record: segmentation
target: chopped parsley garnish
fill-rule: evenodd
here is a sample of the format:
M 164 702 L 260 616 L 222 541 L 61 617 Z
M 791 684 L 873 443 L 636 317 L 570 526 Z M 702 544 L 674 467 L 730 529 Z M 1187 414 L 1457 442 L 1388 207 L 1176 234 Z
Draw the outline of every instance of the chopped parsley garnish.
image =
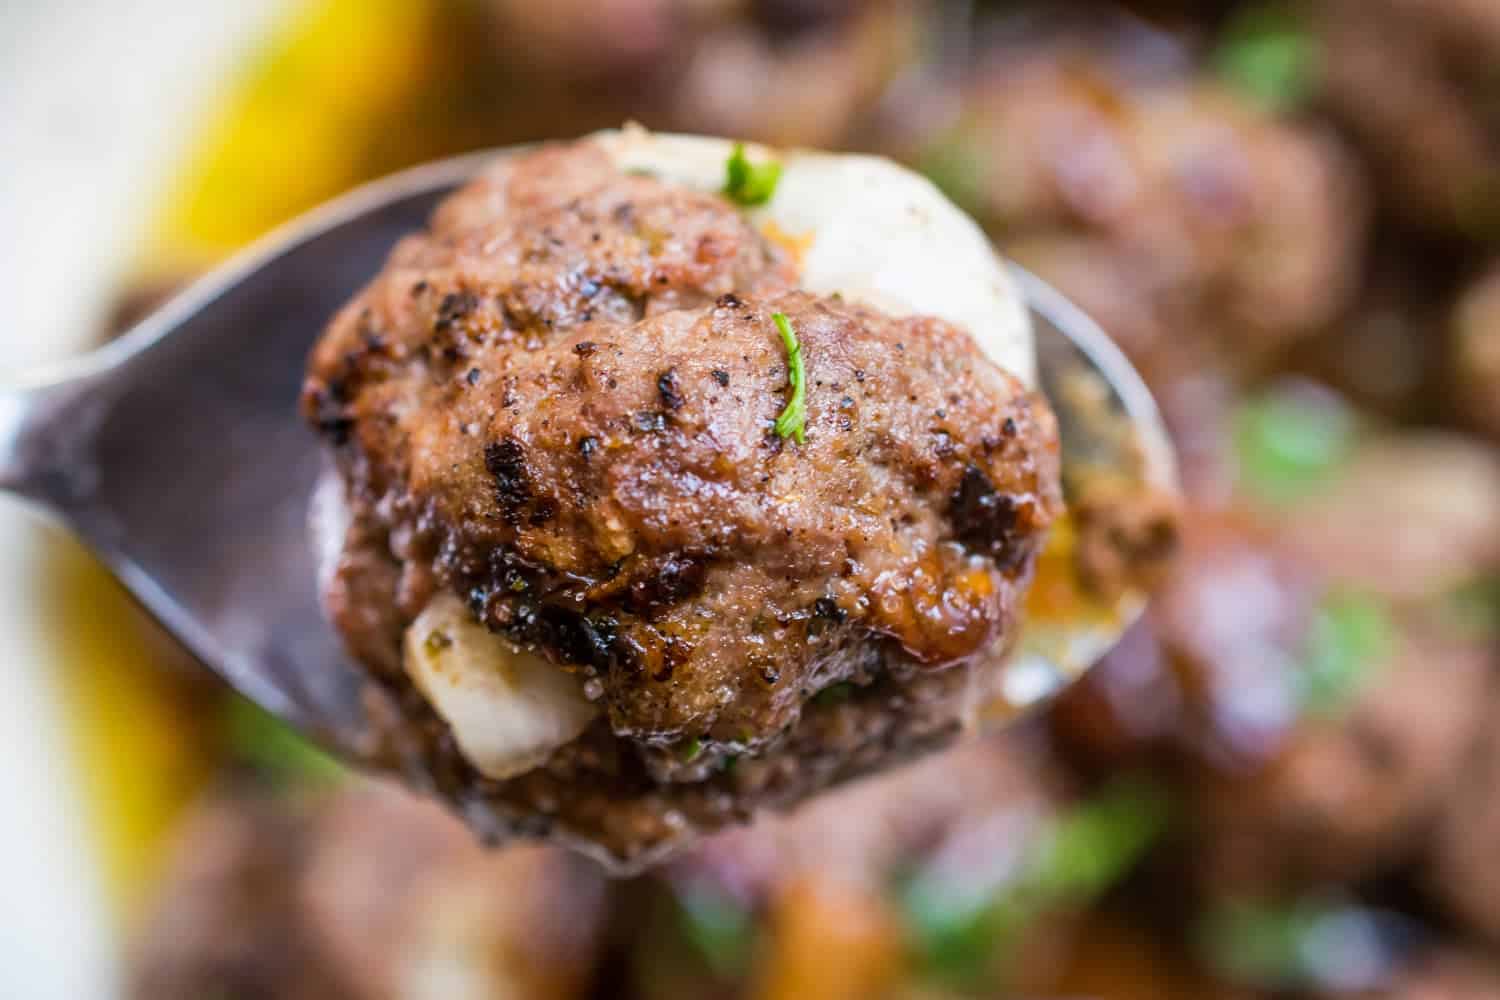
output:
M 1326 717 L 1338 714 L 1389 655 L 1394 642 L 1394 626 L 1383 603 L 1370 595 L 1353 592 L 1341 592 L 1324 600 L 1314 615 L 1300 676 L 1302 710 L 1312 715 Z
M 1275 504 L 1292 502 L 1316 490 L 1331 478 L 1354 447 L 1360 424 L 1355 414 L 1339 396 L 1310 382 L 1287 382 L 1242 405 L 1235 418 L 1235 443 L 1242 484 L 1255 498 Z
M 703 744 L 700 738 L 694 736 L 684 745 L 681 751 L 681 760 L 685 763 L 691 763 L 697 759 L 701 754 L 703 750 Z
M 726 165 L 726 183 L 723 191 L 724 195 L 742 206 L 756 206 L 764 204 L 772 198 L 782 173 L 782 164 L 774 160 L 756 165 L 749 160 L 743 143 L 736 143 Z
M 785 314 L 777 312 L 772 317 L 788 354 L 788 381 L 792 394 L 775 423 L 776 432 L 782 439 L 794 435 L 798 443 L 804 443 L 806 422 L 805 375 L 800 344 L 794 330 Z
M 1230 84 L 1272 111 L 1291 109 L 1303 103 L 1315 90 L 1319 73 L 1319 44 L 1289 4 L 1268 3 L 1250 7 L 1232 20 L 1215 55 L 1215 63 L 1220 75 Z

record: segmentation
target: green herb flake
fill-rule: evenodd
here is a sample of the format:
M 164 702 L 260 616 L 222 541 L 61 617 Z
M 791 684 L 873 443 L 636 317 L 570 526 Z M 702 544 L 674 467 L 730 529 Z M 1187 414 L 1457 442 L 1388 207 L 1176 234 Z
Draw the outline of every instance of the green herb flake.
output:
M 1271 111 L 1289 110 L 1300 106 L 1315 92 L 1318 82 L 1321 55 L 1319 43 L 1288 3 L 1269 3 L 1250 7 L 1232 20 L 1213 59 L 1219 75 L 1232 86 Z
M 1356 592 L 1340 592 L 1325 599 L 1316 611 L 1309 634 L 1300 676 L 1302 710 L 1312 716 L 1329 717 L 1339 714 L 1389 656 L 1395 643 L 1395 627 L 1383 602 L 1370 595 Z
M 803 363 L 801 347 L 794 329 L 785 314 L 778 312 L 771 315 L 785 347 L 788 358 L 788 381 L 792 394 L 775 422 L 775 431 L 782 439 L 793 435 L 799 444 L 805 441 L 806 405 L 805 372 Z
M 783 168 L 781 163 L 773 160 L 758 165 L 751 162 L 746 153 L 744 143 L 736 143 L 726 165 L 726 180 L 723 192 L 725 196 L 740 205 L 748 207 L 763 205 L 772 197 L 781 177 Z
M 1309 383 L 1287 383 L 1243 403 L 1234 419 L 1235 447 L 1243 489 L 1257 499 L 1276 505 L 1291 503 L 1314 492 L 1334 476 L 1355 445 L 1359 429 L 1357 417 L 1339 396 Z
M 691 763 L 699 757 L 704 749 L 702 740 L 697 737 L 693 737 L 684 745 L 681 751 L 681 760 L 685 763 Z

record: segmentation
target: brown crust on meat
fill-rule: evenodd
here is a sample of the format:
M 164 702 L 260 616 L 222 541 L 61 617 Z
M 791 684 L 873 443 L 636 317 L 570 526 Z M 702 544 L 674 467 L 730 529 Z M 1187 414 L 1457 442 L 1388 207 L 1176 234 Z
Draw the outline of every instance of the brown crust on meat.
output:
M 712 826 L 743 809 L 693 803 L 734 794 L 658 750 L 692 740 L 714 758 L 774 747 L 784 763 L 806 733 L 791 731 L 812 695 L 843 680 L 887 685 L 881 704 L 896 705 L 925 674 L 993 662 L 1009 638 L 1046 529 L 1060 508 L 1057 431 L 1045 404 L 987 361 L 966 333 L 931 317 L 894 318 L 838 299 L 794 292 L 791 265 L 728 202 L 614 170 L 588 142 L 527 155 L 496 168 L 438 209 L 431 232 L 400 244 L 381 276 L 338 316 L 311 359 L 303 410 L 334 446 L 355 523 L 328 597 L 334 619 L 364 663 L 402 689 L 398 654 L 378 655 L 441 587 L 458 592 L 489 627 L 590 680 L 608 708 L 607 719 L 540 771 L 478 794 L 512 805 L 519 824 L 545 800 L 566 812 L 588 809 L 578 772 L 611 786 L 599 801 L 647 804 L 659 827 L 667 803 Z M 787 397 L 787 354 L 771 319 L 785 313 L 803 346 L 808 414 L 805 442 L 779 438 L 772 426 Z M 925 743 L 924 731 L 956 731 L 958 679 L 942 679 L 943 716 L 881 745 Z M 616 821 L 600 812 L 565 825 L 594 832 Z M 364 600 L 388 594 L 389 615 L 373 624 Z M 476 780 L 465 766 L 444 786 L 456 798 Z M 703 786 L 657 794 L 659 782 Z M 809 771 L 844 774 L 855 761 Z M 870 738 L 842 741 L 840 754 Z M 797 777 L 804 790 L 824 779 Z

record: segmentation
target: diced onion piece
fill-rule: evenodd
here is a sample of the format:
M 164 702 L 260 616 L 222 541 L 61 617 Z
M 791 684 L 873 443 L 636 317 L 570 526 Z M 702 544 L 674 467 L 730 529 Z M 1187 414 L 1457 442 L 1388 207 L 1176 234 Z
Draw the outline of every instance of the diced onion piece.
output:
M 562 669 L 534 655 L 516 649 L 475 621 L 464 603 L 455 595 L 445 593 L 435 598 L 408 629 L 405 636 L 405 668 L 439 716 L 448 723 L 463 754 L 485 777 L 507 779 L 535 768 L 555 750 L 576 738 L 599 712 L 582 694 L 580 682 Z

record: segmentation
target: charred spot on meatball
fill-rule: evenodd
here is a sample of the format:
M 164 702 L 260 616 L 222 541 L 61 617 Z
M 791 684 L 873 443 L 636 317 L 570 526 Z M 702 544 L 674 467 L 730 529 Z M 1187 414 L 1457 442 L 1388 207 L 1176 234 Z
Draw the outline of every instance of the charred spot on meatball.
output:
M 304 401 L 307 418 L 332 441 L 353 524 L 327 600 L 336 628 L 405 709 L 400 725 L 417 771 L 490 834 L 542 833 L 635 859 L 672 842 L 954 738 L 967 702 L 999 673 L 1046 530 L 1061 507 L 1057 429 L 1043 400 L 989 360 L 967 332 L 930 316 L 895 317 L 841 298 L 799 291 L 796 265 L 727 200 L 619 169 L 588 141 L 523 155 L 495 167 L 439 208 L 430 230 L 397 246 L 383 274 L 338 316 L 313 353 Z M 806 403 L 803 436 L 783 439 L 772 428 L 790 393 L 782 323 L 795 330 Z M 481 645 L 498 665 L 458 683 L 453 672 Z M 454 371 L 433 346 L 462 328 L 464 363 Z M 377 356 L 352 350 L 367 327 L 382 330 L 387 348 Z M 344 385 L 335 427 L 325 403 Z M 819 700 L 818 693 L 843 686 L 848 698 Z M 426 643 L 416 624 L 449 642 Z

